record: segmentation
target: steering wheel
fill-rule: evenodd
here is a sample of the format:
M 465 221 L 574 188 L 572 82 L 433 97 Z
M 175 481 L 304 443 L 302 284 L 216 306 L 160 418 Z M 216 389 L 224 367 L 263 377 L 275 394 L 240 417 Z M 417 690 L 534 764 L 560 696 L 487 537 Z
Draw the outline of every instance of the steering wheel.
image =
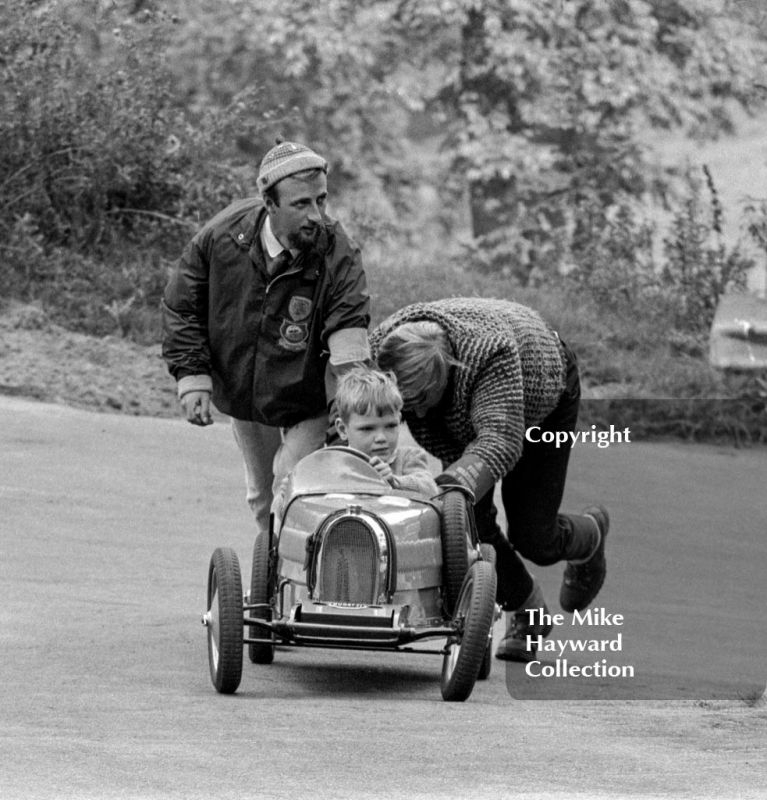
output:
M 355 448 L 353 448 L 347 445 L 329 445 L 323 449 L 329 451 L 335 451 L 347 453 L 355 456 L 363 460 L 367 463 L 370 463 L 370 458 L 363 452 Z

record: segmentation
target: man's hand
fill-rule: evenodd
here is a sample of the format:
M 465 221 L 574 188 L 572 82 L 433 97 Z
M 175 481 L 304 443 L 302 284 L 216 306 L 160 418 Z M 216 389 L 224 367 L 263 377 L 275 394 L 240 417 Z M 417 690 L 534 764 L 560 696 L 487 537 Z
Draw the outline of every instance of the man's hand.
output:
M 370 463 L 382 478 L 391 484 L 393 484 L 393 472 L 390 465 L 377 456 L 370 457 Z
M 205 426 L 213 423 L 210 407 L 210 392 L 204 391 L 194 391 L 184 394 L 180 401 L 185 413 L 187 421 L 194 425 Z

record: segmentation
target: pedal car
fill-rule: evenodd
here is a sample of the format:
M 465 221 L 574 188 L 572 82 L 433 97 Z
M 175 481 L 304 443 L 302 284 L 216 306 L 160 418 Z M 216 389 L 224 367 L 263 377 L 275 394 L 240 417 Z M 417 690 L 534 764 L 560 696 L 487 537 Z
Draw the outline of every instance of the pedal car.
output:
M 280 515 L 274 515 L 270 532 L 258 534 L 254 543 L 250 592 L 243 598 L 239 561 L 233 549 L 221 546 L 213 552 L 208 572 L 207 609 L 202 621 L 207 628 L 210 677 L 218 693 L 234 693 L 241 682 L 244 644 L 253 663 L 265 665 L 274 661 L 275 645 L 424 652 L 412 646 L 424 640 L 444 639 L 442 648 L 425 651 L 442 655 L 441 697 L 449 701 L 465 701 L 477 681 L 490 673 L 496 585 L 492 548 L 478 545 L 470 501 L 459 488 L 449 488 L 435 499 L 393 489 L 377 473 L 364 454 L 346 447 L 329 447 L 313 453 L 298 464 L 289 479 Z

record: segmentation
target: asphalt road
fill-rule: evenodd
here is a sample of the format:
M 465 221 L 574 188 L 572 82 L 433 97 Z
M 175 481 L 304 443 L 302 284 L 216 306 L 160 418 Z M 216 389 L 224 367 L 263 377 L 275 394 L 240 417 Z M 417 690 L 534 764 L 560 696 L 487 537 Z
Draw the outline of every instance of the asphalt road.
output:
M 218 544 L 235 547 L 247 575 L 253 539 L 236 448 L 226 424 L 196 430 L 184 422 L 97 414 L 0 396 L 0 677 L 0 798 L 248 798 L 761 797 L 767 795 L 766 713 L 743 702 L 764 688 L 767 668 L 765 564 L 767 560 L 767 451 L 670 444 L 581 445 L 574 450 L 566 506 L 577 508 L 597 498 L 609 506 L 613 519 L 607 584 L 595 605 L 624 618 L 621 650 L 593 654 L 600 659 L 636 668 L 634 680 L 545 680 L 526 677 L 523 666 L 496 663 L 465 704 L 445 704 L 439 695 L 439 657 L 278 648 L 273 666 L 246 665 L 237 695 L 217 696 L 208 676 L 205 630 L 200 623 L 209 555 Z M 615 638 L 617 627 L 574 628 L 569 614 L 550 639 Z M 562 566 L 536 570 L 555 614 Z M 546 654 L 544 665 L 555 665 L 556 654 Z

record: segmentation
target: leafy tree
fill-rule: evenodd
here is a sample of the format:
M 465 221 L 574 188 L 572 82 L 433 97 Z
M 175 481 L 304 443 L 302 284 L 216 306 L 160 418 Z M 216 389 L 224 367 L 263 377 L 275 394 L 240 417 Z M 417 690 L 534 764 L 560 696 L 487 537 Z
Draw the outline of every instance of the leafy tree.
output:
M 3 196 L 0 218 L 0 290 L 22 293 L 41 280 L 57 283 L 72 272 L 70 254 L 82 254 L 83 286 L 98 272 L 105 288 L 113 271 L 122 270 L 127 296 L 106 296 L 106 304 L 133 301 L 134 266 L 124 263 L 134 252 L 139 274 L 153 269 L 145 295 L 150 306 L 164 275 L 154 253 L 175 253 L 180 239 L 232 197 L 252 192 L 258 160 L 277 134 L 305 140 L 327 154 L 332 163 L 334 196 L 344 195 L 346 220 L 368 240 L 382 227 L 395 226 L 426 253 L 422 215 L 408 213 L 423 199 L 419 188 L 427 181 L 470 201 L 472 225 L 483 264 L 513 266 L 522 279 L 579 255 L 582 264 L 596 252 L 605 267 L 618 255 L 622 274 L 630 274 L 633 262 L 622 232 L 632 228 L 632 216 L 614 213 L 627 197 L 656 187 L 638 139 L 643 126 L 680 127 L 701 136 L 729 129 L 732 102 L 751 110 L 764 56 L 764 23 L 759 0 L 292 0 L 19 0 L 0 0 L 0 64 L 6 89 L 2 97 L 0 174 Z M 452 209 L 434 205 L 429 214 L 450 221 Z M 590 282 L 609 287 L 612 279 L 599 268 Z M 438 143 L 445 145 L 442 161 L 432 154 Z M 639 222 L 636 242 L 646 241 Z
M 171 214 L 180 199 L 182 186 L 176 181 L 177 160 L 167 142 L 180 123 L 170 108 L 171 89 L 158 46 L 157 27 L 126 27 L 114 22 L 102 35 L 87 21 L 98 8 L 97 2 L 81 6 L 26 2 L 4 2 L 0 8 L 5 31 L 0 52 L 5 88 L 0 134 L 3 144 L 0 166 L 4 192 L 1 228 L 5 234 L 15 225 L 33 225 L 48 245 L 90 248 L 102 241 L 122 211 Z M 129 228 L 135 220 L 126 214 L 121 219 Z
M 177 100 L 165 46 L 174 29 L 174 18 L 139 2 L 122 4 L 100 0 L 0 0 L 0 70 L 5 91 L 0 96 L 0 258 L 0 298 L 38 299 L 56 307 L 71 325 L 102 333 L 114 327 L 115 309 L 147 307 L 146 318 L 155 317 L 158 296 L 166 279 L 163 257 L 175 252 L 204 218 L 238 192 L 239 176 L 224 159 L 211 158 L 212 146 L 220 132 L 239 125 L 237 108 L 220 108 L 200 116 L 192 126 Z
M 181 29 L 171 46 L 179 86 L 191 108 L 200 110 L 230 102 L 241 92 L 257 89 L 250 112 L 262 111 L 271 121 L 254 135 L 246 129 L 234 141 L 240 156 L 254 160 L 272 146 L 276 135 L 304 140 L 328 156 L 333 165 L 334 188 L 350 191 L 362 186 L 378 194 L 381 202 L 387 194 L 396 198 L 398 188 L 412 181 L 411 166 L 402 162 L 403 141 L 408 121 L 408 107 L 391 73 L 401 42 L 388 36 L 386 22 L 395 4 L 373 0 L 294 0 L 288 4 L 280 0 L 233 0 L 227 3 L 196 0 L 180 7 Z
M 225 5 L 209 0 L 187 0 L 179 12 L 183 22 L 172 55 L 184 96 L 198 110 L 231 101 L 238 93 L 258 88 L 252 106 L 274 116 L 274 123 L 236 138 L 240 154 L 254 158 L 271 145 L 275 133 L 308 140 L 328 154 L 334 165 L 334 187 L 354 195 L 356 212 L 367 201 L 375 214 L 393 222 L 420 182 L 437 182 L 459 196 L 467 192 L 478 257 L 488 265 L 515 265 L 520 278 L 560 262 L 572 232 L 582 240 L 577 210 L 582 203 L 610 205 L 625 195 L 635 196 L 664 185 L 648 165 L 638 136 L 643 127 L 682 128 L 693 135 L 708 136 L 731 128 L 732 101 L 750 109 L 755 100 L 753 78 L 765 53 L 763 39 L 721 3 L 742 2 L 743 18 L 751 0 L 561 0 L 299 0 L 288 4 L 275 0 L 233 0 Z M 434 115 L 433 130 L 443 142 L 450 168 L 446 175 L 428 174 L 435 162 L 410 139 L 413 112 L 424 110 Z
M 511 256 L 526 274 L 553 238 L 548 232 L 577 222 L 577 208 L 595 197 L 605 206 L 626 195 L 637 195 L 655 187 L 637 136 L 642 127 L 681 128 L 695 136 L 710 136 L 732 129 L 732 103 L 751 110 L 759 99 L 753 78 L 765 64 L 765 38 L 721 3 L 690 0 L 402 0 L 396 16 L 403 36 L 416 37 L 426 58 L 434 51 L 429 43 L 460 26 L 460 46 L 435 100 L 451 111 L 451 154 L 469 183 L 473 231 L 491 264 L 507 264 Z

